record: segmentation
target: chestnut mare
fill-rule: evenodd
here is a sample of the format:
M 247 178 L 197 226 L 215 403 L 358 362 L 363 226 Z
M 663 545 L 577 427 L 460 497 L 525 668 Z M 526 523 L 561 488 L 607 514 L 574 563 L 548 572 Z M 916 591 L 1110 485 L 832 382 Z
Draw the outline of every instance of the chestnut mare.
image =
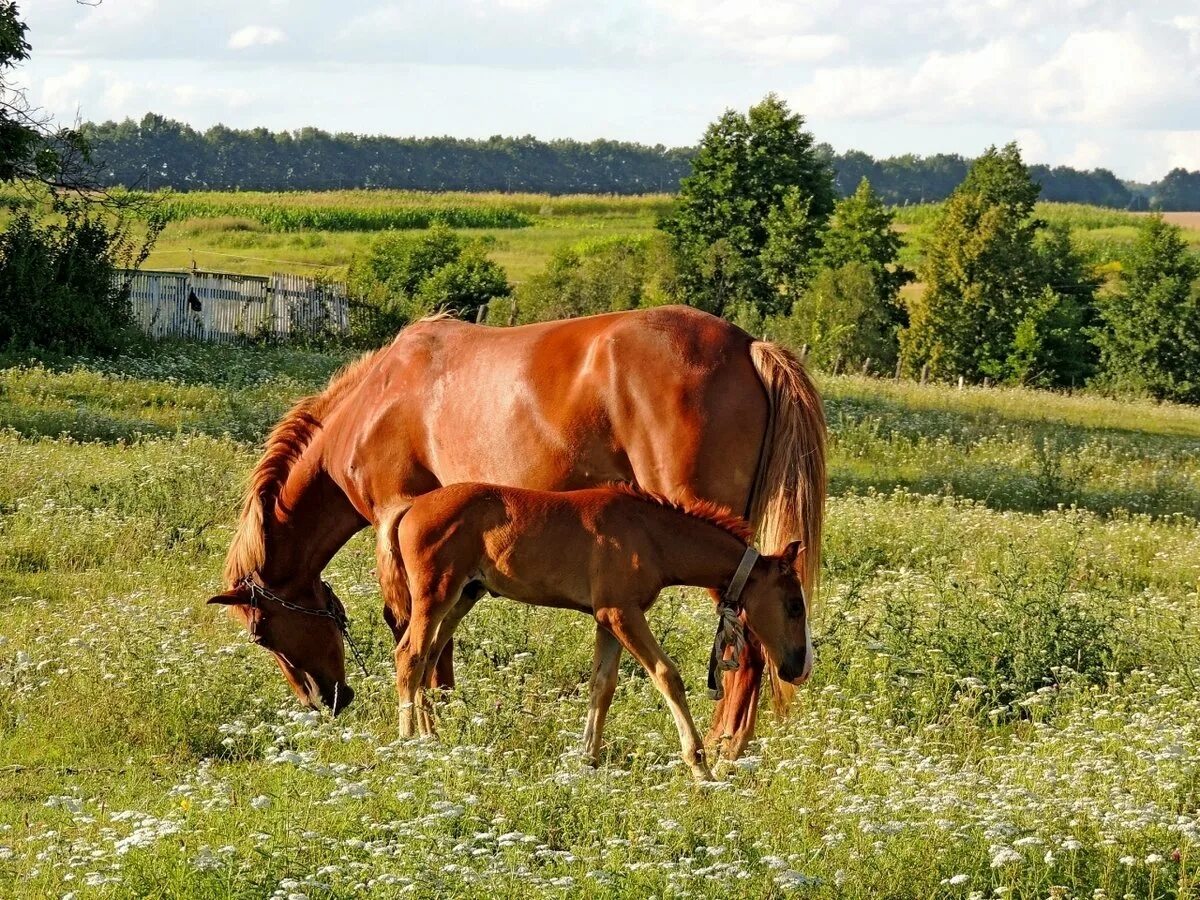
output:
M 433 733 L 432 709 L 424 688 L 429 670 L 484 590 L 525 603 L 577 610 L 595 617 L 596 631 L 584 751 L 594 764 L 598 763 L 604 724 L 615 689 L 622 646 L 645 668 L 668 704 L 680 736 L 683 759 L 697 780 L 712 780 L 678 670 L 655 639 L 644 615 L 664 587 L 681 584 L 719 590 L 737 623 L 750 629 L 783 679 L 799 685 L 807 678 L 813 664 L 805 595 L 795 564 L 803 548 L 795 541 L 776 557 L 760 556 L 748 546 L 752 535 L 747 522 L 707 500 L 678 504 L 626 485 L 555 493 L 467 482 L 439 489 L 417 498 L 397 528 L 397 544 L 412 594 L 408 627 L 396 650 L 401 737 Z
M 398 643 L 404 636 L 411 602 L 396 551 L 396 529 L 414 499 L 445 484 L 480 481 L 544 490 L 567 490 L 625 480 L 678 501 L 706 499 L 746 514 L 763 549 L 775 553 L 795 539 L 810 549 L 797 565 L 806 590 L 811 597 L 818 569 L 825 486 L 825 422 L 820 398 L 801 364 L 782 347 L 755 339 L 723 320 L 688 307 L 663 307 L 509 328 L 491 328 L 439 316 L 408 326 L 391 345 L 364 357 L 337 375 L 323 393 L 301 400 L 276 426 L 253 473 L 225 570 L 226 592 L 211 601 L 231 605 L 259 643 L 271 650 L 299 699 L 341 709 L 352 695 L 345 680 L 341 606 L 319 574 L 348 538 L 369 524 L 377 529 L 378 572 L 384 595 L 384 615 Z M 724 753 L 735 758 L 752 736 L 765 657 L 751 640 L 739 668 L 724 675 L 725 695 L 715 714 L 710 740 L 728 739 Z M 436 664 L 435 684 L 453 685 L 450 645 Z M 775 705 L 785 707 L 790 684 L 773 679 Z

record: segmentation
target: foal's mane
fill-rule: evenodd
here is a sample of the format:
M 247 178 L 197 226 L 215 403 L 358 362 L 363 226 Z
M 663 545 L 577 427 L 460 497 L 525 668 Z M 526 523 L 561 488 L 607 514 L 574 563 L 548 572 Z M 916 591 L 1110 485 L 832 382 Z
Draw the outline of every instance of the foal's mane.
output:
M 225 562 L 224 579 L 227 587 L 232 588 L 244 577 L 253 573 L 265 562 L 265 523 L 276 502 L 292 468 L 322 426 L 322 419 L 345 394 L 362 382 L 371 364 L 382 350 L 367 353 L 337 371 L 321 393 L 304 397 L 295 404 L 274 427 L 268 436 L 263 454 L 250 475 L 238 525 Z
M 671 510 L 714 526 L 749 545 L 753 537 L 752 527 L 743 517 L 734 513 L 727 507 L 712 501 L 694 499 L 683 501 L 677 501 L 656 492 L 646 490 L 630 482 L 614 482 L 611 486 L 617 492 L 665 509 Z

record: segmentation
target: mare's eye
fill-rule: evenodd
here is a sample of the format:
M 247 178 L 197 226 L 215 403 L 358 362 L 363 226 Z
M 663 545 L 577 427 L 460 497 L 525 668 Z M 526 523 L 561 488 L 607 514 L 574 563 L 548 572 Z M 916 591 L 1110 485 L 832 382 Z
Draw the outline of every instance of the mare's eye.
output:
M 798 618 L 802 616 L 804 612 L 804 603 L 802 599 L 796 598 L 792 598 L 787 601 L 786 608 L 789 617 L 794 618 Z

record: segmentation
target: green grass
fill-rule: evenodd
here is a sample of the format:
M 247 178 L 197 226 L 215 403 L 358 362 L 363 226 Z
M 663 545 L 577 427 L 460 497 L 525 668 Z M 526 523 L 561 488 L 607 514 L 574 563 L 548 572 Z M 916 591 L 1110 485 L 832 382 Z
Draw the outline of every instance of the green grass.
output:
M 618 896 L 962 897 L 1006 887 L 1014 897 L 1195 896 L 1198 874 L 1200 760 L 1200 411 L 1091 397 L 827 378 L 822 383 L 832 428 L 831 487 L 816 670 L 786 721 L 767 714 L 747 761 L 721 769 L 722 789 L 696 789 L 676 760 L 678 748 L 666 710 L 646 678 L 625 660 L 601 769 L 585 770 L 572 755 L 583 722 L 591 630 L 583 616 L 487 601 L 462 626 L 458 689 L 441 703 L 440 742 L 396 742 L 390 638 L 381 621 L 370 535 L 359 536 L 333 561 L 328 576 L 347 603 L 371 676 L 352 675 L 359 699 L 337 721 L 298 711 L 272 663 L 204 600 L 213 591 L 255 447 L 288 401 L 322 385 L 344 354 L 168 345 L 118 359 L 0 359 L 0 895 L 101 897 Z M 686 676 L 694 714 L 705 725 L 712 709 L 702 690 L 712 612 L 701 596 L 671 590 L 651 613 L 652 625 Z

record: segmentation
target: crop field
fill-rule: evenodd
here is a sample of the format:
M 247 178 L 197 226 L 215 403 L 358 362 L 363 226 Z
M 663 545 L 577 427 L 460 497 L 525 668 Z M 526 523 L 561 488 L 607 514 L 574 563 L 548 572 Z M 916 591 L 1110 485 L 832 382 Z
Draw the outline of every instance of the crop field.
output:
M 382 230 L 417 231 L 439 221 L 487 242 L 489 255 L 504 267 L 511 282 L 518 283 L 543 270 L 555 251 L 600 240 L 653 234 L 658 217 L 671 212 L 675 198 L 666 194 L 638 196 L 566 195 L 347 190 L 316 192 L 200 192 L 160 195 L 157 208 L 169 222 L 145 264 L 150 269 L 196 268 L 258 275 L 281 271 L 340 278 L 355 255 L 365 252 Z M 1140 214 L 1079 204 L 1041 203 L 1036 214 L 1045 221 L 1067 225 L 1080 249 L 1097 265 L 1120 263 L 1135 237 Z M 896 208 L 896 226 L 904 241 L 900 261 L 915 269 L 940 206 L 936 203 Z M 1169 213 L 1166 218 L 1184 228 L 1185 240 L 1200 251 L 1200 213 Z M 0 203 L 29 202 L 25 195 L 0 192 Z
M 163 345 L 144 357 L 0 361 L 0 897 L 463 897 L 1185 897 L 1200 891 L 1200 410 L 1014 390 L 959 390 L 846 377 L 821 379 L 832 428 L 831 488 L 815 674 L 785 720 L 765 712 L 748 756 L 718 768 L 719 784 L 697 788 L 682 767 L 668 712 L 651 684 L 625 656 L 602 767 L 590 770 L 575 755 L 586 707 L 592 628 L 583 616 L 487 600 L 462 624 L 458 688 L 440 703 L 440 739 L 397 741 L 390 635 L 382 624 L 370 534 L 359 535 L 333 562 L 327 576 L 347 605 L 370 675 L 349 674 L 359 697 L 338 719 L 299 709 L 268 656 L 205 600 L 216 589 L 242 486 L 266 430 L 291 400 L 320 386 L 345 356 L 295 350 Z M 651 613 L 652 626 L 682 670 L 701 727 L 712 713 L 702 688 L 713 612 L 700 594 L 670 590 Z

